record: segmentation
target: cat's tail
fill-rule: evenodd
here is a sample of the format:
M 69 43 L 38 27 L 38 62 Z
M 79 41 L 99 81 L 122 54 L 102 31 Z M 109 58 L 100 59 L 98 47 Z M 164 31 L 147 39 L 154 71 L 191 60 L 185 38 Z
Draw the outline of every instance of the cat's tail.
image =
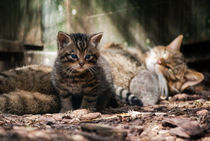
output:
M 118 99 L 119 100 L 123 103 L 133 106 L 135 105 L 139 106 L 143 106 L 143 104 L 141 100 L 133 94 L 131 93 L 126 89 L 116 85 L 114 85 L 115 92 L 117 100 Z
M 44 94 L 37 92 L 32 92 L 21 90 L 18 90 L 7 93 L 1 94 L 0 97 L 0 112 L 5 113 L 16 114 L 20 115 L 25 114 L 35 114 L 50 113 L 59 112 L 60 107 L 59 106 L 59 101 L 56 95 L 50 95 Z

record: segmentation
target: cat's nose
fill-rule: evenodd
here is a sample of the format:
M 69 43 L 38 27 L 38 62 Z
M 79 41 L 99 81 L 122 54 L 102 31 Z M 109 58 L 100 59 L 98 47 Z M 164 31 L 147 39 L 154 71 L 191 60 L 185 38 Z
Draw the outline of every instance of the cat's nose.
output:
M 161 65 L 162 61 L 161 63 L 161 59 L 158 59 L 156 63 L 160 65 Z
M 79 64 L 81 67 L 84 66 L 85 63 L 83 62 L 79 62 Z
M 160 65 L 163 65 L 165 61 L 163 60 L 165 59 L 162 58 L 158 59 L 156 63 Z

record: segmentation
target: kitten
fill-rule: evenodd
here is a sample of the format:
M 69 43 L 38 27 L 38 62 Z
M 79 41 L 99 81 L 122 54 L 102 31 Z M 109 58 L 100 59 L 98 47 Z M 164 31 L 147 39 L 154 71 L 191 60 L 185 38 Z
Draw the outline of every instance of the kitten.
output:
M 181 45 L 183 37 L 182 34 L 175 39 L 167 46 L 156 46 L 146 53 L 144 57 L 142 57 L 142 53 L 137 49 L 132 49 L 132 51 L 121 46 L 122 45 L 112 43 L 112 44 L 105 45 L 103 55 L 108 61 L 112 66 L 112 73 L 114 77 L 114 83 L 122 87 L 127 89 L 136 96 L 141 99 L 144 105 L 152 105 L 156 104 L 161 96 L 166 98 L 171 94 L 181 92 L 188 87 L 193 86 L 199 83 L 203 80 L 203 76 L 201 73 L 188 69 L 183 56 L 180 50 Z M 122 94 L 126 92 L 121 91 Z
M 63 32 L 59 32 L 57 37 L 58 47 L 58 54 L 53 68 L 52 77 L 52 83 L 54 87 L 58 94 L 59 94 L 62 106 L 61 112 L 66 112 L 64 111 L 80 108 L 86 108 L 95 109 L 99 111 L 105 108 L 109 101 L 112 96 L 113 90 L 113 85 L 111 73 L 110 68 L 108 63 L 100 54 L 98 49 L 98 45 L 102 37 L 102 33 L 92 34 L 94 35 L 88 35 L 79 33 L 71 34 L 69 35 Z

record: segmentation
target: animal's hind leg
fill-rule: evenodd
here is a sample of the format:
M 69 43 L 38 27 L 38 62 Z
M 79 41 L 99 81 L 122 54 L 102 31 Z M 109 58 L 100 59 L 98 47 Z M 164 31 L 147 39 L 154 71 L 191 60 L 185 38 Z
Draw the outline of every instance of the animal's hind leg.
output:
M 14 91 L 0 95 L 0 112 L 7 113 L 22 115 L 23 114 L 37 114 L 52 113 L 59 112 L 60 108 L 60 102 L 57 96 L 55 95 L 51 95 L 37 92 L 33 92 L 21 90 L 18 90 Z
M 130 81 L 130 84 L 129 88 L 131 93 L 132 93 L 136 96 L 142 101 L 144 106 L 147 105 L 153 105 L 157 103 L 159 101 L 160 95 L 158 81 L 155 75 L 150 72 L 151 71 L 145 70 L 140 70 L 138 74 Z

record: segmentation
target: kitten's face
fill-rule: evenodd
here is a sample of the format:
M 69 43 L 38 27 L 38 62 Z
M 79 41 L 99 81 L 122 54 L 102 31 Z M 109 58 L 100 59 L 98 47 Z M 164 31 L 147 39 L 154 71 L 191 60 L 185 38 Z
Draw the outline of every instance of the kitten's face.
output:
M 69 35 L 65 33 L 59 31 L 57 39 L 58 43 L 58 56 L 60 60 L 61 63 L 72 72 L 74 71 L 81 72 L 92 68 L 96 65 L 98 57 L 99 57 L 99 52 L 97 48 L 98 43 L 99 43 L 102 36 L 102 33 L 95 34 L 91 35 L 82 34 L 76 33 L 78 34 L 71 34 Z
M 182 41 L 183 37 L 184 36 L 180 35 L 173 41 L 167 46 L 159 46 L 155 47 L 148 52 L 147 51 L 145 62 L 147 68 L 151 71 L 158 75 L 160 86 L 161 92 L 166 98 L 168 95 L 168 89 L 169 87 L 169 91 L 173 93 L 177 93 L 182 91 L 188 87 L 193 86 L 199 83 L 203 80 L 203 76 L 201 73 L 188 69 L 183 56 L 181 52 L 180 53 L 180 48 Z

